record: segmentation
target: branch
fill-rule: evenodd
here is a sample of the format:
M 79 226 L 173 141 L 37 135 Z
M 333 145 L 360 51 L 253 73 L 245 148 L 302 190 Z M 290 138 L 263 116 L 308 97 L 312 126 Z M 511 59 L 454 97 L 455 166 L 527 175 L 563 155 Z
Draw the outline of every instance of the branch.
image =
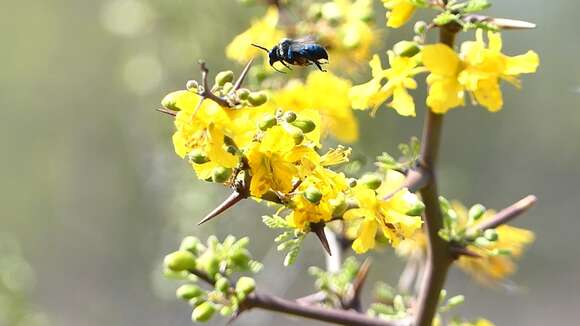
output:
M 487 229 L 495 228 L 499 226 L 507 223 L 512 220 L 526 211 L 537 202 L 537 197 L 533 195 L 529 195 L 508 207 L 503 209 L 497 213 L 492 217 L 481 223 L 476 226 L 477 230 L 483 231 Z
M 204 61 L 200 60 L 199 62 L 200 68 L 202 72 L 202 79 L 203 91 L 199 93 L 201 97 L 200 103 L 206 98 L 211 100 L 215 102 L 219 105 L 227 108 L 231 107 L 229 102 L 223 98 L 219 97 L 213 93 L 209 87 L 208 82 L 208 75 L 209 71 Z
M 429 175 L 428 183 L 419 191 L 425 206 L 424 221 L 428 243 L 427 259 L 419 296 L 414 326 L 430 326 L 436 313 L 440 294 L 445 282 L 447 273 L 453 259 L 450 252 L 449 243 L 439 237 L 438 232 L 442 227 L 442 216 L 438 196 L 436 173 L 436 168 L 443 122 L 443 115 L 436 114 L 428 109 L 423 132 L 419 165 L 422 170 L 421 174 Z M 440 27 L 440 42 L 445 44 L 452 48 L 454 43 L 454 38 L 460 27 L 453 23 Z
M 387 321 L 373 318 L 355 312 L 336 309 L 324 308 L 320 306 L 310 305 L 303 305 L 296 302 L 280 298 L 272 295 L 256 292 L 250 294 L 242 304 L 245 310 L 255 308 L 259 308 L 307 318 L 336 324 L 340 325 L 355 326 L 389 326 L 402 325 L 402 323 L 391 321 Z

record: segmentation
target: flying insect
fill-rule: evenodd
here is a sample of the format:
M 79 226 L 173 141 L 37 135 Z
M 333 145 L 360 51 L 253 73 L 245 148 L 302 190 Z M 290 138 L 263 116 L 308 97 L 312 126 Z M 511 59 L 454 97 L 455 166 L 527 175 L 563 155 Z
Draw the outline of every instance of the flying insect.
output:
M 269 57 L 269 63 L 277 72 L 282 72 L 274 67 L 274 63 L 280 62 L 289 69 L 292 70 L 288 64 L 299 66 L 307 66 L 313 64 L 320 70 L 324 72 L 327 71 L 320 65 L 328 62 L 321 62 L 322 59 L 328 61 L 328 54 L 325 48 L 319 44 L 316 43 L 313 38 L 309 37 L 298 39 L 297 40 L 287 38 L 283 39 L 276 45 L 269 50 L 266 48 L 259 45 L 253 44 L 252 45 L 267 52 Z

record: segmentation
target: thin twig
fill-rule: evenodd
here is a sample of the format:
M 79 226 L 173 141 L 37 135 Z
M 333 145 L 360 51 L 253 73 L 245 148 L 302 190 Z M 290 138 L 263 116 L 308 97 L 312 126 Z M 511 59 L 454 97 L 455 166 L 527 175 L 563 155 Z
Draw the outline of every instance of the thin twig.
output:
M 230 103 L 225 99 L 218 96 L 213 93 L 209 87 L 208 82 L 208 75 L 209 71 L 204 61 L 200 60 L 199 62 L 200 68 L 202 72 L 202 79 L 203 91 L 199 93 L 203 100 L 205 98 L 209 99 L 215 102 L 219 105 L 223 107 L 231 107 Z
M 497 213 L 492 217 L 484 221 L 476 226 L 477 230 L 483 231 L 487 229 L 495 228 L 499 226 L 507 223 L 512 220 L 526 211 L 537 202 L 537 197 L 533 195 L 529 195 L 506 208 L 503 209 Z
M 366 258 L 361 265 L 358 272 L 353 281 L 349 292 L 349 296 L 344 300 L 343 307 L 345 309 L 354 309 L 355 311 L 362 312 L 362 301 L 361 303 L 362 290 L 367 279 L 368 273 L 370 270 L 371 262 L 371 258 Z

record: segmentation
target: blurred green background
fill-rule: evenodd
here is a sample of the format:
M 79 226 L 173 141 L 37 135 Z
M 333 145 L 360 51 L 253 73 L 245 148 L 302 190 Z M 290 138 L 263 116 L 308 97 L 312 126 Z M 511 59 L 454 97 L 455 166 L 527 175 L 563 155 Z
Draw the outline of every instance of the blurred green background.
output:
M 18 285 L 20 307 L 52 325 L 190 325 L 190 307 L 174 299 L 174 284 L 161 278 L 158 266 L 164 254 L 175 248 L 183 235 L 252 235 L 252 250 L 267 266 L 258 278 L 261 287 L 285 297 L 301 296 L 313 290 L 306 268 L 323 260 L 319 245 L 310 238 L 295 267 L 282 268 L 282 256 L 271 247 L 275 235 L 258 221 L 264 209 L 249 200 L 210 224 L 197 228 L 196 221 L 225 195 L 224 189 L 197 181 L 189 166 L 173 154 L 170 136 L 173 130 L 171 119 L 154 111 L 164 94 L 182 88 L 187 79 L 199 77 L 195 61 L 203 57 L 213 69 L 240 68 L 225 59 L 223 49 L 230 40 L 248 26 L 250 18 L 264 9 L 248 9 L 230 0 L 117 0 L 95 1 L 47 0 L 39 1 L 3 1 L 0 7 L 0 146 L 2 150 L 0 174 L 0 239 L 19 263 L 0 259 L 0 278 Z M 497 0 L 490 14 L 537 22 L 537 30 L 504 33 L 505 52 L 518 55 L 532 48 L 542 56 L 539 73 L 525 78 L 523 91 L 505 87 L 505 110 L 495 114 L 472 108 L 454 110 L 446 118 L 440 168 L 442 192 L 449 198 L 501 208 L 531 192 L 540 198 L 539 204 L 514 224 L 535 230 L 537 239 L 520 264 L 521 269 L 505 288 L 483 289 L 459 271 L 452 270 L 447 288 L 451 294 L 464 293 L 468 301 L 459 311 L 467 317 L 485 316 L 500 325 L 570 325 L 576 323 L 580 300 L 580 262 L 577 243 L 580 221 L 577 205 L 580 198 L 579 140 L 580 136 L 580 38 L 576 24 L 580 17 L 577 1 Z M 390 110 L 381 110 L 374 120 L 359 112 L 363 135 L 355 147 L 370 158 L 385 150 L 396 152 L 396 145 L 420 133 L 421 119 L 404 119 Z M 376 255 L 371 278 L 394 282 L 403 265 L 391 254 Z M 251 312 L 241 318 L 236 325 L 301 325 L 305 321 L 262 312 Z M 385 47 L 410 34 L 406 29 L 386 36 Z M 0 315 L 12 312 L 17 308 L 1 308 Z M 6 295 L 0 295 L 0 305 L 8 300 Z M 0 325 L 13 325 L 0 317 Z

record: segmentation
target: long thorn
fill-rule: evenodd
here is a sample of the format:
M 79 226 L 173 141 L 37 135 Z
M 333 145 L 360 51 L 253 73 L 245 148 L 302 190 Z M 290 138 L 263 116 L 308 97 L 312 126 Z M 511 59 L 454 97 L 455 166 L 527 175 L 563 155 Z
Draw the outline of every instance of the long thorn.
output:
M 328 240 L 324 231 L 324 223 L 314 223 L 316 224 L 311 224 L 311 228 L 312 232 L 314 232 L 320 241 L 323 247 L 328 254 L 328 255 L 332 256 Z
M 254 60 L 254 58 L 252 58 L 246 65 L 240 74 L 233 88 L 233 91 L 235 91 L 239 89 L 242 85 L 245 79 Z
M 156 111 L 167 114 L 168 115 L 175 116 L 177 115 L 177 111 L 176 113 L 175 111 L 163 108 L 156 108 Z
M 231 195 L 227 198 L 218 206 L 203 218 L 198 224 L 199 225 L 200 225 L 216 217 L 228 209 L 236 204 L 243 199 L 247 197 L 246 196 L 240 193 L 234 191 Z

